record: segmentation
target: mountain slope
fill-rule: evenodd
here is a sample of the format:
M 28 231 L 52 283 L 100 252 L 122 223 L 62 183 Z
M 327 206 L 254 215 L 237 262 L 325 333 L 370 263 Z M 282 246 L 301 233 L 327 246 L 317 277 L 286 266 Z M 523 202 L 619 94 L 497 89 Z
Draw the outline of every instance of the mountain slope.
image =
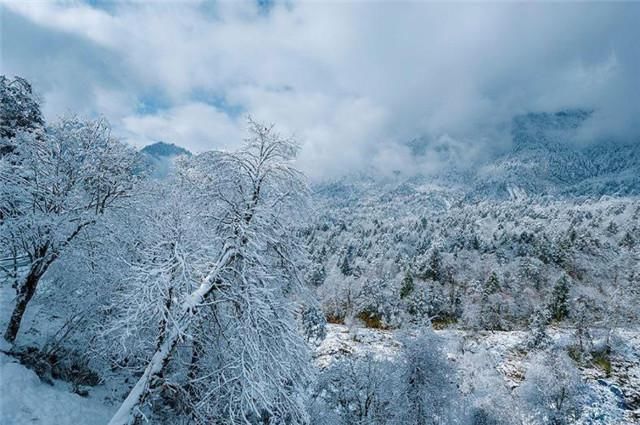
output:
M 640 195 L 640 143 L 622 143 L 614 141 L 601 141 L 585 146 L 575 143 L 576 133 L 590 116 L 589 112 L 579 110 L 554 113 L 528 114 L 514 118 L 512 129 L 513 149 L 478 169 L 476 182 L 471 193 L 476 198 L 488 197 L 507 198 L 547 195 L 566 197 L 582 196 L 597 197 L 604 195 Z

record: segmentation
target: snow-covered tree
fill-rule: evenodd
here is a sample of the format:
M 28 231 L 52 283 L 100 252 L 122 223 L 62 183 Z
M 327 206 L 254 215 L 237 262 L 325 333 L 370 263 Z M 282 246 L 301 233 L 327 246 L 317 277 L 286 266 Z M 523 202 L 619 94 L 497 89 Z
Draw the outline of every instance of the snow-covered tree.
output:
M 485 329 L 499 330 L 504 328 L 504 316 L 506 308 L 505 309 L 504 297 L 501 292 L 502 289 L 498 275 L 493 271 L 484 284 L 480 301 L 480 321 Z
M 542 309 L 537 309 L 532 316 L 529 325 L 529 333 L 527 334 L 526 343 L 527 347 L 534 349 L 546 348 L 551 341 L 546 329 L 549 322 L 549 311 Z
M 290 298 L 303 278 L 299 274 L 303 251 L 295 236 L 296 221 L 304 208 L 306 188 L 303 176 L 291 165 L 298 148 L 295 142 L 277 134 L 272 127 L 249 121 L 249 136 L 240 150 L 233 152 L 207 152 L 185 161 L 180 172 L 191 185 L 191 200 L 201 213 L 196 219 L 202 227 L 199 244 L 210 252 L 208 260 L 198 269 L 189 291 L 176 297 L 180 301 L 173 304 L 170 320 L 163 321 L 156 347 L 147 357 L 147 367 L 111 420 L 112 425 L 130 424 L 135 421 L 145 401 L 164 387 L 178 346 L 187 345 L 191 355 L 189 378 L 186 383 L 190 416 L 193 421 L 210 423 L 223 418 L 228 423 L 253 423 L 261 421 L 296 423 L 308 422 L 303 387 L 307 381 L 308 361 L 304 340 L 298 333 Z
M 325 370 L 321 372 L 315 391 L 317 399 L 316 403 L 324 409 L 337 412 L 339 424 L 352 425 L 363 425 L 388 424 L 396 411 L 394 403 L 395 371 L 395 364 L 389 361 L 376 359 L 371 355 L 353 358 L 349 357 L 340 359 L 334 362 Z
M 135 156 L 132 150 L 111 136 L 109 125 L 105 120 L 83 120 L 73 116 L 46 128 L 45 134 L 30 132 L 18 131 L 14 137 L 15 147 L 0 159 L 0 208 L 2 217 L 0 239 L 4 248 L 23 262 L 25 271 L 18 285 L 16 303 L 4 335 L 5 339 L 12 343 L 16 338 L 25 309 L 35 293 L 41 279 L 51 265 L 71 247 L 75 239 L 87 228 L 95 224 L 103 213 L 125 197 L 132 186 Z
M 595 316 L 594 302 L 587 296 L 581 293 L 573 302 L 571 314 L 574 326 L 574 335 L 576 342 L 573 351 L 574 356 L 579 362 L 590 358 L 593 345 L 593 341 L 591 331 Z
M 563 320 L 568 314 L 569 310 L 568 306 L 569 286 L 569 278 L 564 274 L 554 285 L 549 303 L 549 309 L 554 320 L 559 321 Z
M 404 298 L 408 296 L 414 291 L 415 287 L 414 279 L 410 270 L 408 270 L 407 272 L 406 270 L 404 277 L 402 281 L 402 285 L 400 289 L 400 298 Z
M 302 326 L 303 333 L 308 342 L 318 344 L 326 337 L 326 326 L 327 322 L 323 312 L 317 302 L 309 302 L 302 306 L 302 310 L 300 314 L 301 328 Z
M 499 361 L 492 352 L 484 348 L 477 349 L 475 341 L 467 340 L 472 345 L 464 349 L 462 355 L 457 362 L 462 375 L 461 384 L 461 391 L 467 399 L 470 423 L 474 425 L 531 425 L 520 407 L 520 403 L 514 398 L 510 388 L 505 385 L 504 376 L 495 369 Z
M 106 291 L 103 307 L 108 313 L 100 321 L 94 332 L 97 337 L 97 351 L 109 361 L 124 366 L 135 367 L 136 359 L 143 359 L 164 340 L 170 322 L 174 321 L 178 308 L 195 287 L 201 271 L 215 251 L 201 242 L 205 229 L 199 221 L 204 212 L 197 207 L 189 190 L 190 186 L 179 176 L 166 181 L 148 180 L 140 184 L 138 194 L 127 209 L 117 216 L 110 225 L 109 234 L 104 235 L 103 243 L 110 251 L 104 260 L 122 273 L 118 276 L 111 276 L 111 282 Z
M 21 132 L 38 133 L 44 128 L 44 120 L 41 112 L 40 101 L 33 91 L 30 83 L 23 78 L 17 77 L 10 79 L 3 75 L 0 78 L 0 156 L 10 153 L 15 149 L 15 144 L 19 142 L 14 138 Z

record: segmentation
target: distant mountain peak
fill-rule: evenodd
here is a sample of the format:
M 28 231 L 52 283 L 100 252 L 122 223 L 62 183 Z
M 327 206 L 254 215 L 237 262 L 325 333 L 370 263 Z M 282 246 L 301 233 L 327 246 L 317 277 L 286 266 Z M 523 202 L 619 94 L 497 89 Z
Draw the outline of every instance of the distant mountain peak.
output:
M 172 143 L 168 143 L 160 141 L 155 143 L 148 145 L 141 149 L 141 152 L 155 157 L 173 157 L 181 155 L 185 155 L 190 156 L 191 154 L 188 150 Z
M 172 143 L 161 142 L 157 142 L 146 146 L 140 150 L 141 155 L 143 158 L 144 166 L 149 176 L 156 178 L 166 178 L 173 170 L 176 157 L 184 155 L 189 156 L 193 155 L 189 151 Z

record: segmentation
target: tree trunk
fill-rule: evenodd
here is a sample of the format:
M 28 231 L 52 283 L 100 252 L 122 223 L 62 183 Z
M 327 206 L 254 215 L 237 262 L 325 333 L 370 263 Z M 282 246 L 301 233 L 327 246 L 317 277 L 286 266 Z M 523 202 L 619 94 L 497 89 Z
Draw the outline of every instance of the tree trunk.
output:
M 13 343 L 17 336 L 26 307 L 36 291 L 37 285 L 40 279 L 41 275 L 38 271 L 32 269 L 24 282 L 20 287 L 17 297 L 16 304 L 5 332 L 4 337 L 8 342 Z
M 48 241 L 35 250 L 34 256 L 36 259 L 32 264 L 28 275 L 24 282 L 20 287 L 17 298 L 15 307 L 7 328 L 5 332 L 4 337 L 8 342 L 13 343 L 17 336 L 26 307 L 35 293 L 38 284 L 40 279 L 46 272 L 49 266 L 57 259 L 60 252 L 60 247 L 56 249 L 51 248 L 51 241 Z M 63 243 L 62 247 L 67 246 L 80 232 L 85 227 L 94 223 L 94 219 L 79 224 Z
M 139 379 L 110 421 L 108 425 L 131 425 L 135 421 L 139 411 L 139 406 L 144 399 L 155 378 L 161 375 L 182 333 L 186 332 L 191 322 L 191 316 L 204 300 L 217 286 L 219 273 L 230 264 L 236 254 L 235 249 L 227 249 L 215 266 L 196 290 L 192 292 L 182 304 L 180 310 L 181 314 L 177 316 L 177 323 L 173 324 L 171 329 L 167 328 L 164 332 L 165 336 L 149 362 L 143 374 Z
M 172 352 L 178 340 L 179 333 L 175 327 L 174 329 L 166 338 L 154 354 L 143 374 L 138 381 L 111 420 L 108 425 L 129 425 L 135 422 L 139 407 L 152 383 L 154 378 L 160 376 L 169 359 Z

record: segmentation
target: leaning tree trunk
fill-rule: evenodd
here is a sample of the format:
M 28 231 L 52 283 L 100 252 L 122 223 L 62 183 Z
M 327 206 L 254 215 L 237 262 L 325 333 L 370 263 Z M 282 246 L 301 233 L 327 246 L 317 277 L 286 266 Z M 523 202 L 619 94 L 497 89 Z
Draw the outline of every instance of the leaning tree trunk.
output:
M 8 342 L 13 343 L 17 337 L 24 313 L 29 302 L 35 293 L 39 280 L 43 273 L 38 270 L 32 268 L 22 285 L 19 288 L 15 306 L 5 332 L 4 337 Z
M 143 401 L 155 378 L 159 377 L 167 363 L 174 348 L 178 341 L 179 333 L 176 327 L 166 337 L 154 354 L 143 374 L 139 379 L 110 421 L 108 425 L 129 425 L 134 423 L 140 405 Z
M 129 425 L 133 424 L 139 411 L 139 406 L 144 400 L 148 391 L 152 388 L 155 379 L 161 376 L 182 333 L 186 331 L 191 321 L 191 316 L 198 307 L 215 288 L 218 283 L 218 277 L 221 271 L 229 265 L 236 255 L 234 249 L 228 249 L 196 290 L 190 294 L 180 307 L 181 314 L 171 328 L 164 331 L 165 335 L 148 364 L 143 373 L 110 421 L 108 425 Z

